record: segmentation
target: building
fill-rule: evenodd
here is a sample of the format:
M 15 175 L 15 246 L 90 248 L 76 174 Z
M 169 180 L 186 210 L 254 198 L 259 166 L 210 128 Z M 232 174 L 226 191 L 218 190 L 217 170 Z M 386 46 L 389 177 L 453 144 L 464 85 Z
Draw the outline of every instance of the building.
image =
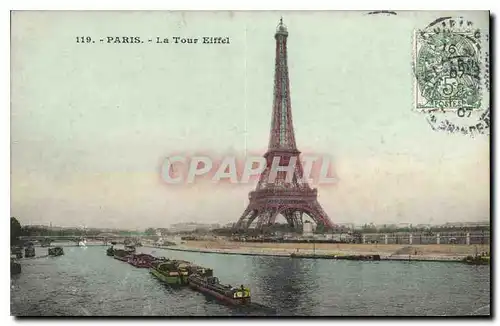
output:
M 192 232 L 196 230 L 211 230 L 220 228 L 220 224 L 207 224 L 191 222 L 187 222 L 189 223 L 179 223 L 173 224 L 169 227 L 168 231 L 173 233 L 180 232 Z
M 488 221 L 480 221 L 476 222 L 448 222 L 440 226 L 440 227 L 447 228 L 464 228 L 483 227 L 490 227 L 490 222 Z
M 336 223 L 335 226 L 337 228 L 350 230 L 354 230 L 355 228 L 355 224 L 353 223 Z
M 336 223 L 331 231 L 327 231 L 326 233 L 334 233 L 336 234 L 353 232 L 356 228 L 356 227 L 354 223 Z
M 311 237 L 313 236 L 314 228 L 312 223 L 308 221 L 305 221 L 303 225 L 303 236 L 306 237 Z
M 430 224 L 417 224 L 416 226 L 415 224 L 415 229 L 431 229 L 432 225 Z

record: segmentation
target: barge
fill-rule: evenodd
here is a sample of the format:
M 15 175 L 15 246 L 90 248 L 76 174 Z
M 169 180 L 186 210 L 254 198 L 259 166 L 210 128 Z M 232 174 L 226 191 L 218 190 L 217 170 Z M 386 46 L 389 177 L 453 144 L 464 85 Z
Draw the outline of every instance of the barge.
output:
M 474 256 L 468 256 L 462 260 L 465 263 L 471 265 L 489 265 L 490 263 L 490 257 L 488 256 L 483 256 L 478 255 Z
M 10 267 L 11 276 L 14 275 L 20 274 L 21 272 L 21 264 L 18 262 L 12 259 L 11 258 Z
M 133 246 L 125 246 L 125 249 L 116 249 L 112 247 L 113 249 L 113 257 L 116 259 L 126 262 L 128 262 L 129 258 L 135 253 L 135 247 Z M 111 253 L 111 251 L 108 252 Z
M 189 286 L 194 289 L 212 296 L 219 300 L 232 305 L 239 306 L 245 306 L 251 304 L 250 290 L 242 285 L 238 288 L 227 285 L 220 284 L 218 277 L 208 276 L 201 276 L 197 274 L 193 274 L 188 277 Z
M 152 262 L 152 266 L 150 270 L 150 273 L 164 283 L 171 285 L 186 285 L 189 272 L 186 268 L 180 265 L 178 261 L 165 261 L 157 260 Z
M 149 268 L 153 267 L 152 263 L 160 259 L 148 254 L 144 254 L 140 253 L 141 254 L 134 254 L 128 257 L 128 263 L 135 267 L 140 268 Z
M 193 264 L 189 265 L 185 268 L 188 270 L 188 275 L 197 274 L 203 277 L 206 277 L 213 276 L 213 271 L 212 269 L 196 265 L 191 265 Z
M 25 248 L 25 253 L 24 255 L 26 258 L 35 257 L 35 255 L 36 255 L 34 246 L 27 246 L 29 247 Z
M 18 246 L 12 246 L 11 249 L 11 255 L 15 255 L 16 258 L 19 259 L 23 258 L 23 255 L 22 248 Z
M 53 247 L 48 249 L 48 255 L 51 256 L 59 256 L 64 255 L 64 252 L 62 247 Z
M 114 249 L 113 253 L 115 259 L 120 260 L 126 262 L 128 262 L 129 259 L 133 253 L 129 250 L 118 249 Z
M 326 259 L 345 260 L 368 261 L 380 261 L 381 259 L 380 255 L 376 254 L 372 255 L 339 255 L 317 254 L 310 254 L 304 253 L 306 254 L 298 253 L 294 253 L 290 254 L 291 259 L 292 258 L 299 258 L 322 259 Z

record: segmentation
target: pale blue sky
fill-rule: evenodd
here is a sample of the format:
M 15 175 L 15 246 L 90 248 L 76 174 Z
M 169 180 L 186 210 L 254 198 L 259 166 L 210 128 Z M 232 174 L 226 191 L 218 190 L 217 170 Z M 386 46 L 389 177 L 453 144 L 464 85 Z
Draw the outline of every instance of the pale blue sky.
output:
M 126 227 L 166 226 L 179 221 L 224 222 L 236 221 L 242 213 L 253 185 L 215 185 L 167 186 L 159 182 L 158 166 L 162 158 L 173 153 L 189 151 L 219 154 L 230 151 L 243 156 L 246 150 L 263 154 L 267 148 L 271 118 L 275 47 L 274 30 L 281 14 L 289 30 L 288 50 L 293 117 L 297 143 L 300 150 L 333 156 L 340 181 L 336 187 L 319 187 L 320 202 L 334 222 L 375 223 L 411 222 L 416 223 L 486 220 L 489 216 L 489 140 L 487 136 L 473 137 L 433 132 L 422 114 L 413 111 L 412 32 L 449 13 L 423 12 L 402 12 L 397 16 L 369 16 L 362 12 L 254 12 L 213 13 L 121 12 L 16 12 L 12 18 L 12 117 L 11 121 L 12 165 L 11 213 L 25 223 Z M 147 38 L 166 37 L 229 36 L 230 45 L 148 44 Z M 109 36 L 140 36 L 146 44 L 76 44 L 75 37 L 88 35 L 96 39 Z M 488 13 L 462 13 L 487 31 Z

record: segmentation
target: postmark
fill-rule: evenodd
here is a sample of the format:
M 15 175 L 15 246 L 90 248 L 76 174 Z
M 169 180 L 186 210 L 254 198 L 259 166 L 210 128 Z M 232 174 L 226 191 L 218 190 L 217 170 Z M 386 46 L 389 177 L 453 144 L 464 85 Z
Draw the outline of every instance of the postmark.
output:
M 463 17 L 441 17 L 432 22 L 426 28 L 414 31 L 413 44 L 414 100 L 414 110 L 423 114 L 433 130 L 475 136 L 482 134 L 489 134 L 490 121 L 489 116 L 489 89 L 490 85 L 489 68 L 489 55 L 488 51 L 489 37 L 487 28 L 476 26 L 474 22 Z
M 490 135 L 490 108 L 479 114 L 477 112 L 473 115 L 469 110 L 470 116 L 465 119 L 451 115 L 442 114 L 442 111 L 432 111 L 427 114 L 426 119 L 433 131 L 440 131 L 450 133 L 458 133 L 474 137 L 481 135 Z

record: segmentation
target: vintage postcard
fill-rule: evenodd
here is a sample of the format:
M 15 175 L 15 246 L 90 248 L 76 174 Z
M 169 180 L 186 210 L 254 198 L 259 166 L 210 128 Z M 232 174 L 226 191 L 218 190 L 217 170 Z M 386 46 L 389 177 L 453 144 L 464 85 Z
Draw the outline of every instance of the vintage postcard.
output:
M 490 219 L 490 13 L 486 11 L 379 11 L 12 11 L 11 20 L 11 315 L 16 316 L 380 316 L 491 316 Z

